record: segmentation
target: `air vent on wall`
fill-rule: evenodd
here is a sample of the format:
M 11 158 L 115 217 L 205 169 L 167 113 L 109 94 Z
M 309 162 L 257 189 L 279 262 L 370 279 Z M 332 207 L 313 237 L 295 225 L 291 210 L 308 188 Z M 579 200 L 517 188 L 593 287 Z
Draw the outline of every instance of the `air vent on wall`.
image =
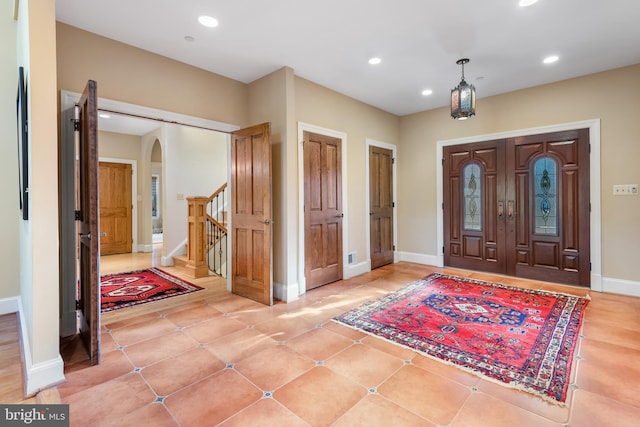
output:
M 348 264 L 354 264 L 357 260 L 357 254 L 356 252 L 352 252 L 348 254 Z

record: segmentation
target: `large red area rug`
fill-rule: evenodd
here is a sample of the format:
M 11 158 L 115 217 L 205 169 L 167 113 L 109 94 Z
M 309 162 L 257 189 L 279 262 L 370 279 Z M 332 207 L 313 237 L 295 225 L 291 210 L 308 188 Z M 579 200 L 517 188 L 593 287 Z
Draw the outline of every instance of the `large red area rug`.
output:
M 415 350 L 427 356 L 458 367 L 489 380 L 534 394 L 546 400 L 563 405 L 566 399 L 574 352 L 588 298 L 536 290 L 523 289 L 509 286 L 436 273 L 415 282 L 395 292 L 338 316 L 333 320 Z
M 101 276 L 101 312 L 105 312 L 159 300 L 204 289 L 156 268 Z

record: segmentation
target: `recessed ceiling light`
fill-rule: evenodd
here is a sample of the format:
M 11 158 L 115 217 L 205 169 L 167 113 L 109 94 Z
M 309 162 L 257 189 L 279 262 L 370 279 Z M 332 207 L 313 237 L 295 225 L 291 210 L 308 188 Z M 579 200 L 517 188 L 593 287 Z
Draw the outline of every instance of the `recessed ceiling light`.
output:
M 377 57 L 371 57 L 368 62 L 372 65 L 376 65 L 381 63 L 381 58 Z
M 527 7 L 532 5 L 536 3 L 539 0 L 520 0 L 518 4 L 519 4 L 520 7 Z
M 559 60 L 559 57 L 555 55 L 554 55 L 546 57 L 543 61 L 543 63 L 548 64 L 554 63 L 555 62 Z
M 421 92 L 421 94 L 424 96 L 428 96 L 432 94 L 434 92 L 430 89 L 426 89 Z
M 218 24 L 218 20 L 210 16 L 207 16 L 203 15 L 198 18 L 199 23 L 204 26 L 211 28 L 217 27 L 219 23 Z
M 111 117 L 109 114 L 104 113 L 100 113 L 99 116 L 100 118 L 104 118 L 107 119 Z

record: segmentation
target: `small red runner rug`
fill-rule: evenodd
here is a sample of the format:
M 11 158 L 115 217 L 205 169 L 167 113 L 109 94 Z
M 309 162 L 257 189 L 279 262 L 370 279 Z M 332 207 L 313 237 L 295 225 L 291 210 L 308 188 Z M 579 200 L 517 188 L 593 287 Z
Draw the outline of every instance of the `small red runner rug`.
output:
M 574 352 L 588 298 L 537 290 L 523 289 L 500 284 L 435 273 L 386 296 L 344 313 L 333 320 L 415 350 L 425 355 L 501 384 L 529 392 L 553 403 L 564 404 L 566 399 Z
M 185 294 L 204 289 L 198 286 L 180 279 L 157 268 L 101 276 L 101 312 L 106 312 L 114 310 Z

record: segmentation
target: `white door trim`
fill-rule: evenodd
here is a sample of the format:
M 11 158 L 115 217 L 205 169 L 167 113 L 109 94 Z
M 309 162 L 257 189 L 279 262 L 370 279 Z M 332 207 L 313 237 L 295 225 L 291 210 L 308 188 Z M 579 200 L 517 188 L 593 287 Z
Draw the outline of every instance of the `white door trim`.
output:
M 509 138 L 553 132 L 589 128 L 590 150 L 590 200 L 591 206 L 590 229 L 591 286 L 592 291 L 603 291 L 601 236 L 601 192 L 600 169 L 600 119 L 592 119 L 583 121 L 566 123 L 532 128 L 446 140 L 437 141 L 436 154 L 437 200 L 437 254 L 438 266 L 444 266 L 444 254 L 443 250 L 444 242 L 443 215 L 443 167 L 442 163 L 443 153 L 443 147 L 484 141 L 503 138 Z

